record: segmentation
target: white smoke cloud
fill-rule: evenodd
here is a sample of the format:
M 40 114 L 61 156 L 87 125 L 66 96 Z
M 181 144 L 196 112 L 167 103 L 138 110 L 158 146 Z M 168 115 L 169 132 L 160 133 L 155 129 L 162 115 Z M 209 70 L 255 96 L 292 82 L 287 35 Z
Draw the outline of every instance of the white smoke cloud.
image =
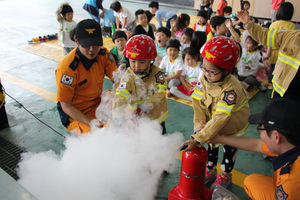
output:
M 100 129 L 93 128 L 93 132 L 77 137 L 67 137 L 65 143 L 66 148 L 59 156 L 52 151 L 37 153 L 26 153 L 22 154 L 22 160 L 19 164 L 18 174 L 20 178 L 18 182 L 40 200 L 67 199 L 87 199 L 124 200 L 128 199 L 133 200 L 149 200 L 155 197 L 158 182 L 164 170 L 172 172 L 177 165 L 176 151 L 183 141 L 183 137 L 181 133 L 175 133 L 167 135 L 161 135 L 161 126 L 156 122 L 140 118 L 127 120 L 121 127 L 111 126 Z

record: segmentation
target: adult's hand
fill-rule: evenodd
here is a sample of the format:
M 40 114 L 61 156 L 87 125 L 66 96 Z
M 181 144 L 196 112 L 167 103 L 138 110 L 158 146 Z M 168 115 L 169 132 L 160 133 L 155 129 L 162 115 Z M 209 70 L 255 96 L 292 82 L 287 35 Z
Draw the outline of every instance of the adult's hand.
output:
M 238 11 L 237 14 L 237 16 L 244 25 L 248 24 L 250 20 L 250 17 L 247 11 Z

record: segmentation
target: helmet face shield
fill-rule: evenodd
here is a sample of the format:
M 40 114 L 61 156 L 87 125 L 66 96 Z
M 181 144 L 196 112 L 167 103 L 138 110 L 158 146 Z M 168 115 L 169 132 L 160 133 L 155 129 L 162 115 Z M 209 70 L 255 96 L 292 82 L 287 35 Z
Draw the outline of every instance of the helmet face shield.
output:
M 138 60 L 155 60 L 155 59 L 157 56 L 156 47 L 153 39 L 150 37 L 146 35 L 136 35 L 132 37 L 127 41 L 125 48 L 123 52 L 123 55 L 129 59 Z
M 209 62 L 217 66 L 227 70 L 230 71 L 234 69 L 239 60 L 241 51 L 239 44 L 235 42 L 235 41 L 227 37 L 223 36 L 218 36 L 211 39 L 204 44 L 200 51 L 201 55 Z

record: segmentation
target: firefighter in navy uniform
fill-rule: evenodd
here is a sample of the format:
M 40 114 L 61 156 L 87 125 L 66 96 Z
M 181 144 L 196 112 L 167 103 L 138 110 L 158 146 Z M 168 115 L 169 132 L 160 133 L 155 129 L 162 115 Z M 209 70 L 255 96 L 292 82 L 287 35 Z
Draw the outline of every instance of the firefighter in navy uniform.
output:
M 300 198 L 300 178 L 299 180 L 300 173 L 300 130 L 300 103 L 292 99 L 284 98 L 273 98 L 264 109 L 261 113 L 254 114 L 249 117 L 249 124 L 258 124 L 257 128 L 260 138 L 240 137 L 219 135 L 212 140 L 215 144 L 220 142 L 234 147 L 240 149 L 253 152 L 263 153 L 272 156 L 276 156 L 272 159 L 272 163 L 274 171 L 273 176 L 261 174 L 252 174 L 246 177 L 244 181 L 244 189 L 251 199 L 260 200 L 295 200 Z
M 160 123 L 163 129 L 163 134 L 166 134 L 165 121 L 169 115 L 168 113 L 166 95 L 167 84 L 163 73 L 160 68 L 153 64 L 157 54 L 153 39 L 145 35 L 137 35 L 130 38 L 126 45 L 123 53 L 129 60 L 130 66 L 121 79 L 113 100 L 113 118 L 127 110 L 132 114 L 142 115 L 151 119 L 156 120 Z
M 80 21 L 75 30 L 77 47 L 68 54 L 59 64 L 56 70 L 57 96 L 58 108 L 62 123 L 68 130 L 77 135 L 82 133 L 86 133 L 90 131 L 90 121 L 95 118 L 95 112 L 101 101 L 101 97 L 105 75 L 109 77 L 113 83 L 113 72 L 117 70 L 114 60 L 106 48 L 102 47 L 103 43 L 101 32 L 101 28 L 99 24 L 93 20 L 88 19 Z M 97 126 L 99 127 L 103 126 L 103 122 L 99 122 Z
M 5 108 L 5 92 L 3 87 L 1 83 L 1 78 L 0 80 L 0 117 L 1 121 L 0 126 L 0 130 L 4 129 L 5 128 L 9 127 L 7 116 Z
M 198 144 L 202 145 L 210 140 L 216 135 L 231 135 L 244 136 L 249 128 L 248 117 L 250 113 L 248 104 L 247 93 L 237 79 L 230 73 L 235 67 L 240 57 L 240 47 L 236 42 L 227 37 L 219 36 L 211 39 L 201 48 L 200 52 L 204 59 L 201 67 L 203 71 L 203 76 L 199 79 L 202 85 L 201 89 L 197 88 L 193 93 L 194 123 L 194 134 L 191 139 L 183 144 L 188 146 L 186 150 L 192 150 Z M 237 153 L 237 149 L 227 145 L 223 146 L 224 152 L 221 166 L 222 172 L 217 176 L 216 166 L 218 159 L 218 145 L 209 145 L 208 152 L 208 158 L 205 182 L 211 182 L 215 180 L 214 184 L 228 187 L 232 182 L 232 177 L 231 172 L 233 169 Z

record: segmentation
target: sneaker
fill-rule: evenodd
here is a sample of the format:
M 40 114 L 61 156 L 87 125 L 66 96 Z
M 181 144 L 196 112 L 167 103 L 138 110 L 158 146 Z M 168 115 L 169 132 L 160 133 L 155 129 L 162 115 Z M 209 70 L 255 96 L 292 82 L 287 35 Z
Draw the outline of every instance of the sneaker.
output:
M 218 185 L 220 185 L 224 187 L 224 188 L 228 188 L 232 183 L 232 175 L 230 172 L 229 176 L 226 176 L 222 174 L 224 173 L 220 173 L 217 178 L 213 184 L 213 186 Z
M 215 181 L 215 180 L 217 177 L 217 170 L 215 169 L 212 171 L 208 169 L 206 169 L 204 184 L 205 184 Z

